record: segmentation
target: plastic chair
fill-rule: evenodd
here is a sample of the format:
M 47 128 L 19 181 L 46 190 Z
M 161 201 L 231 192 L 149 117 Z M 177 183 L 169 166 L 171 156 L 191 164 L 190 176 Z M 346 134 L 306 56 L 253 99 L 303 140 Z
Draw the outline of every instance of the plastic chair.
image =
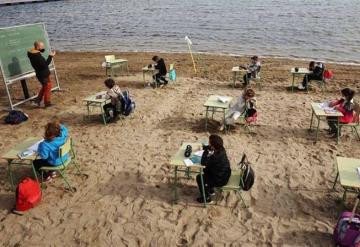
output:
M 231 175 L 228 182 L 225 186 L 221 187 L 214 188 L 216 196 L 215 197 L 215 201 L 217 205 L 222 193 L 226 191 L 235 191 L 235 192 L 239 197 L 243 203 L 244 207 L 247 208 L 248 208 L 248 206 L 242 196 L 241 191 L 243 190 L 241 186 L 240 187 L 240 183 L 242 179 L 242 171 L 240 170 L 232 170 L 231 173 Z
M 59 156 L 61 160 L 61 165 L 55 166 L 48 166 L 42 167 L 40 168 L 41 174 L 41 180 L 42 188 L 44 183 L 43 178 L 44 172 L 54 171 L 58 171 L 63 179 L 65 183 L 71 192 L 74 192 L 75 190 L 71 185 L 67 178 L 66 177 L 66 170 L 71 163 L 73 163 L 76 168 L 78 172 L 78 174 L 82 174 L 77 163 L 76 159 L 76 155 L 75 151 L 73 147 L 73 142 L 71 138 L 67 138 L 69 139 L 59 148 Z M 70 154 L 67 156 L 69 156 L 67 160 L 63 159 L 66 154 Z
M 341 134 L 341 129 L 344 127 L 350 127 L 352 130 L 353 133 L 354 131 L 356 135 L 359 141 L 360 141 L 360 136 L 357 129 L 360 125 L 360 107 L 359 103 L 355 102 L 354 113 L 354 121 L 350 123 L 339 123 L 338 130 L 337 141 L 337 143 Z
M 170 64 L 169 66 L 169 70 L 167 74 L 164 76 L 163 77 L 164 79 L 168 79 L 170 82 L 174 82 L 175 84 L 176 80 L 176 77 L 175 64 Z M 172 73 L 175 73 L 175 79 L 173 79 L 173 77 L 169 75 Z
M 115 55 L 107 55 L 105 56 L 106 68 L 106 75 L 109 76 L 113 76 L 113 75 L 117 76 L 115 69 L 120 69 L 120 71 L 125 70 L 126 70 L 128 74 L 129 71 L 128 66 L 128 60 L 122 59 L 117 59 L 116 60 Z
M 256 85 L 260 91 L 262 89 L 261 80 L 261 66 L 259 66 L 257 72 L 256 71 L 256 76 L 257 77 L 253 78 L 252 77 L 248 78 L 250 83 L 250 81 L 255 81 Z

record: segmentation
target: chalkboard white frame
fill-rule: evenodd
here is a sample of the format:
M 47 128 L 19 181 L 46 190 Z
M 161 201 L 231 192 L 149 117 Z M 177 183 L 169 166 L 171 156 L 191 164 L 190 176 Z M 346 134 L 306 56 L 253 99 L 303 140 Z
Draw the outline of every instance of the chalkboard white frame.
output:
M 14 83 L 19 82 L 23 80 L 27 80 L 31 78 L 35 77 L 35 72 L 33 71 L 21 74 L 16 76 L 12 76 L 10 79 L 6 77 L 1 62 L 1 58 L 0 61 L 0 68 L 3 79 L 5 86 L 9 102 L 11 110 L 12 110 L 17 106 L 27 102 L 38 97 L 38 95 L 34 95 L 28 98 L 26 98 L 18 102 L 14 103 L 13 103 L 11 95 L 9 90 L 9 86 Z M 53 59 L 51 64 L 50 65 L 50 70 L 54 75 L 56 83 L 57 84 L 53 86 L 52 91 L 59 90 L 60 90 L 60 85 L 57 74 L 55 66 L 54 59 Z M 44 30 L 45 37 L 48 43 L 50 44 L 47 31 L 46 32 L 45 24 L 43 23 L 33 23 L 35 24 L 30 24 L 14 26 L 1 28 L 0 29 L 6 29 L 22 27 L 37 25 L 42 25 Z

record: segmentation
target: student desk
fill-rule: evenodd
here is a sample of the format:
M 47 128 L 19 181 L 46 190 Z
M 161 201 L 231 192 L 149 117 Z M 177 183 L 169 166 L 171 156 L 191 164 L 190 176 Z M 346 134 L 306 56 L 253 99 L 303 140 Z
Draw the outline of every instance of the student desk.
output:
M 218 100 L 218 97 L 220 96 L 215 95 L 211 95 L 204 104 L 205 108 L 206 108 L 205 125 L 205 130 L 207 130 L 208 120 L 208 112 L 211 111 L 212 111 L 212 119 L 213 117 L 214 112 L 218 112 L 223 113 L 223 123 L 225 126 L 225 117 L 226 111 L 229 107 L 232 100 L 232 97 L 226 97 L 228 102 L 224 103 Z M 226 128 L 224 128 L 224 131 L 226 131 Z
M 41 140 L 40 138 L 31 137 L 18 144 L 2 156 L 1 158 L 7 160 L 8 168 L 8 175 L 11 186 L 11 189 L 14 190 L 14 182 L 12 168 L 14 165 L 21 166 L 31 166 L 34 176 L 38 182 L 38 178 L 34 167 L 33 162 L 36 159 L 37 155 L 36 153 L 32 154 L 31 156 L 25 157 L 22 159 L 19 158 L 18 154 L 26 150 L 37 142 Z
M 305 77 L 307 81 L 307 75 L 311 72 L 306 68 L 298 68 L 298 71 L 295 71 L 295 68 L 292 68 L 290 72 L 291 72 L 292 76 L 292 86 L 291 91 L 294 92 L 295 82 L 295 77 L 300 77 L 305 76 Z
M 360 177 L 357 171 L 357 168 L 360 167 L 360 159 L 347 158 L 343 157 L 337 157 L 336 159 L 337 173 L 333 186 L 333 190 L 334 189 L 339 177 L 340 184 L 344 189 L 343 200 L 345 201 L 347 192 L 359 193 L 360 191 Z
M 178 201 L 178 188 L 177 186 L 178 182 L 178 178 L 177 176 L 178 172 L 184 172 L 187 176 L 189 179 L 191 173 L 194 174 L 200 174 L 201 183 L 203 194 L 202 194 L 204 201 L 204 207 L 206 207 L 206 202 L 203 175 L 203 170 L 205 167 L 200 164 L 195 164 L 190 166 L 186 166 L 184 162 L 186 158 L 184 155 L 187 144 L 192 146 L 192 154 L 196 152 L 197 151 L 202 149 L 202 144 L 200 143 L 183 143 L 175 155 L 171 158 L 170 162 L 170 166 L 174 167 L 174 202 L 177 203 Z
M 90 118 L 90 108 L 96 108 L 94 107 L 100 108 L 101 114 L 101 116 L 103 120 L 104 125 L 106 125 L 106 120 L 105 113 L 103 107 L 106 104 L 111 102 L 111 100 L 106 98 L 105 95 L 106 95 L 106 91 L 103 91 L 96 94 L 88 96 L 88 97 L 83 100 L 86 104 L 87 110 L 87 116 L 89 120 Z M 96 98 L 100 95 L 103 96 L 100 98 Z
M 235 87 L 236 81 L 238 77 L 241 73 L 245 73 L 246 77 L 249 72 L 248 70 L 238 66 L 237 67 L 233 67 L 232 69 L 233 79 L 233 83 L 232 85 L 234 89 Z
M 143 79 L 145 86 L 146 84 L 146 77 L 145 79 L 146 74 L 150 74 L 152 79 L 152 82 L 156 84 L 155 85 L 157 88 L 157 84 L 154 78 L 154 76 L 157 72 L 158 74 L 158 70 L 153 67 L 155 66 L 150 67 L 146 66 L 142 68 L 143 75 Z
M 332 113 L 330 112 L 324 112 L 326 111 L 322 109 L 320 105 L 322 103 L 316 103 L 312 102 L 311 105 L 312 112 L 310 126 L 310 132 L 312 129 L 314 116 L 316 117 L 318 121 L 316 130 L 316 134 L 315 143 L 316 143 L 318 139 L 318 136 L 320 121 L 324 117 L 326 121 L 326 117 L 337 117 L 337 123 L 339 127 L 339 118 L 343 116 L 343 115 L 341 112 L 337 111 Z M 337 137 L 337 143 L 338 141 L 339 136 L 339 132 L 338 130 Z

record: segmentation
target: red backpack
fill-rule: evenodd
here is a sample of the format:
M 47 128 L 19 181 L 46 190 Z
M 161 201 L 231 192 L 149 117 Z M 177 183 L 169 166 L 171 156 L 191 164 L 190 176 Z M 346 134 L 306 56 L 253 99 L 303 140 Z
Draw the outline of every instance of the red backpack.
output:
M 16 191 L 16 203 L 15 210 L 18 211 L 26 211 L 34 207 L 40 202 L 41 198 L 41 189 L 39 184 L 37 181 L 30 178 L 24 178 L 18 185 Z

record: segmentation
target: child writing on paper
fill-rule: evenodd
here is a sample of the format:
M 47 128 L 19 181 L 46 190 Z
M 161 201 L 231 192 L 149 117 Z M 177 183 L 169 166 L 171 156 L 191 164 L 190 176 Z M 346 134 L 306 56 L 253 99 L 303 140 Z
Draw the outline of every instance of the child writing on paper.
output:
M 256 104 L 255 91 L 252 89 L 247 89 L 238 97 L 235 103 L 231 106 L 229 110 L 226 114 L 225 119 L 226 126 L 222 125 L 220 128 L 221 132 L 223 130 L 230 125 L 234 125 L 235 121 L 241 116 L 244 116 L 245 120 L 245 121 L 250 122 L 256 121 L 257 112 L 256 109 Z
M 249 79 L 252 78 L 256 78 L 258 73 L 259 73 L 261 68 L 261 64 L 259 60 L 258 56 L 252 56 L 250 60 L 250 64 L 245 66 L 238 66 L 245 69 L 248 71 L 247 74 L 244 75 L 243 80 L 244 80 L 243 85 L 246 86 L 249 84 Z
M 332 101 L 329 103 L 329 107 L 333 107 L 337 110 L 341 112 L 343 115 L 343 117 L 340 117 L 339 122 L 342 123 L 348 123 L 353 122 L 357 119 L 355 119 L 354 108 L 355 106 L 353 96 L 354 98 L 355 93 L 352 89 L 348 88 L 345 88 L 341 90 L 342 99 Z M 337 123 L 337 117 L 327 117 L 327 121 L 329 126 L 329 134 L 333 137 L 337 137 L 338 128 Z
M 41 167 L 46 166 L 57 166 L 62 164 L 62 160 L 65 161 L 68 159 L 68 154 L 61 158 L 59 155 L 59 149 L 66 141 L 68 137 L 68 129 L 56 118 L 55 118 L 45 126 L 44 140 L 39 144 L 37 152 L 40 159 L 34 160 L 33 164 L 36 171 L 39 172 Z M 45 181 L 48 181 L 57 176 L 57 172 L 49 172 L 44 177 Z
M 116 119 L 118 115 L 121 110 L 121 103 L 120 96 L 122 93 L 120 87 L 117 85 L 113 79 L 109 78 L 104 81 L 105 86 L 109 89 L 108 90 L 105 96 L 106 98 L 111 99 L 110 103 L 104 105 L 103 108 L 108 122 L 110 120 Z
M 167 70 L 166 65 L 164 59 L 159 57 L 160 56 L 155 56 L 151 59 L 156 63 L 154 66 L 158 71 L 158 73 L 154 75 L 153 79 L 158 83 L 160 84 L 167 85 L 168 83 L 169 82 L 165 79 L 166 73 L 167 75 Z M 152 67 L 151 63 L 149 66 L 149 67 L 151 66 Z
M 204 151 L 201 160 L 201 164 L 205 167 L 203 171 L 203 177 L 205 192 L 205 198 L 207 203 L 212 203 L 211 196 L 214 193 L 214 187 L 220 187 L 226 185 L 229 179 L 231 174 L 230 163 L 227 157 L 226 151 L 223 145 L 223 140 L 220 136 L 216 135 L 211 135 L 209 138 L 209 145 L 203 147 Z M 200 175 L 197 175 L 196 180 L 199 188 L 200 196 L 197 200 L 199 203 L 203 203 L 204 199 L 202 195 L 202 188 L 201 179 Z

